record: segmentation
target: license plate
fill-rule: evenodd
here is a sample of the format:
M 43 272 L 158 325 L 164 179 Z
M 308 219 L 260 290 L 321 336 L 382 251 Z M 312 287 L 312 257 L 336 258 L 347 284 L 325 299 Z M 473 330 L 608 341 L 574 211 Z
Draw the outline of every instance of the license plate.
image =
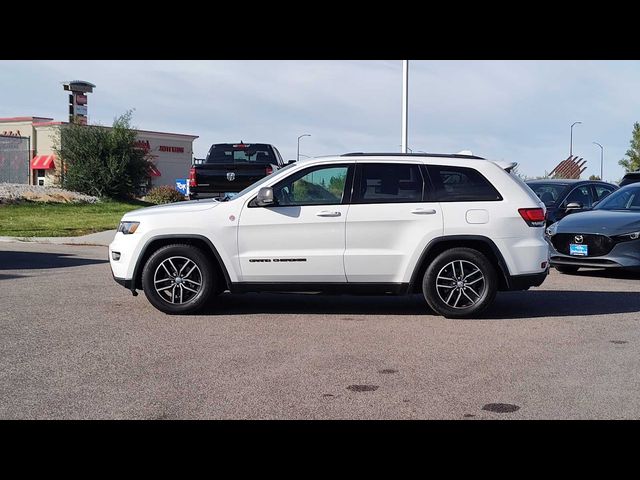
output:
M 570 244 L 570 246 L 569 251 L 570 255 L 579 256 L 587 256 L 588 254 L 588 246 L 583 244 Z

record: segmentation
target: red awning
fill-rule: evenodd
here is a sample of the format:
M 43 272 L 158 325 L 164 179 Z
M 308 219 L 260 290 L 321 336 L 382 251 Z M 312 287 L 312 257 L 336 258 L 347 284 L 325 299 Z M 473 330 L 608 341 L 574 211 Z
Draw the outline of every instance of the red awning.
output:
M 38 155 L 33 157 L 31 161 L 31 169 L 51 169 L 55 168 L 54 160 L 55 156 L 53 155 Z
M 152 176 L 156 177 L 160 177 L 161 175 L 161 173 L 154 164 L 150 164 L 149 170 L 151 175 Z

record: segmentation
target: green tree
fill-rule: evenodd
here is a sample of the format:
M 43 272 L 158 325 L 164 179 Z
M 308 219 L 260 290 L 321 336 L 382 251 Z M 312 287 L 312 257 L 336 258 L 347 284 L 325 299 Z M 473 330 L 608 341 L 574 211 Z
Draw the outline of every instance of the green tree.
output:
M 601 180 L 599 176 L 597 175 L 591 175 L 589 178 L 589 180 Z
M 75 124 L 61 126 L 60 136 L 54 146 L 54 151 L 64 164 L 62 186 L 68 189 L 100 197 L 125 198 L 134 196 L 141 185 L 148 182 L 150 164 L 144 151 L 135 147 L 136 133 L 129 125 L 133 114 L 129 111 L 115 119 L 111 128 L 100 126 L 86 126 Z
M 633 127 L 632 138 L 630 142 L 630 147 L 625 154 L 627 158 L 622 159 L 618 162 L 620 166 L 624 167 L 626 172 L 640 170 L 640 123 L 635 122 Z

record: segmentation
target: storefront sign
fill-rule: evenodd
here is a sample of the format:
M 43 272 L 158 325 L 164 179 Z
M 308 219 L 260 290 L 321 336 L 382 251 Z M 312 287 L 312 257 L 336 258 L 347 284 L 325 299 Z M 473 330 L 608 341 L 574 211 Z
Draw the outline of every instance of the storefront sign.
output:
M 20 137 L 21 135 L 20 131 L 18 130 L 14 131 L 4 131 L 0 134 L 3 136 L 13 136 Z
M 134 148 L 137 148 L 142 150 L 146 153 L 148 153 L 151 149 L 150 144 L 148 140 L 136 140 L 134 144 Z
M 75 108 L 75 114 L 78 115 L 82 115 L 86 116 L 87 114 L 87 110 L 88 110 L 86 105 L 76 105 Z
M 180 153 L 184 153 L 184 147 L 166 146 L 159 146 L 159 151 L 162 152 Z
M 78 105 L 86 105 L 87 103 L 87 96 L 83 94 L 79 93 L 76 93 L 75 96 L 75 104 Z

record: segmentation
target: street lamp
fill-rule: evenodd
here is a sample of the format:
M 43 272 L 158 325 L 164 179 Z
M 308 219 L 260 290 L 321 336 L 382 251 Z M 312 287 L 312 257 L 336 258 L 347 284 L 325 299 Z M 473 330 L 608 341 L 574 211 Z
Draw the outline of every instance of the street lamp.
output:
M 572 135 L 573 127 L 577 124 L 582 124 L 582 122 L 578 121 L 576 122 L 574 122 L 571 126 L 571 132 L 570 149 L 570 156 L 572 156 L 572 140 L 573 136 Z
M 297 144 L 297 161 L 299 161 L 300 156 L 299 152 L 299 148 L 300 140 L 301 138 L 307 136 L 312 136 L 309 134 L 304 134 L 299 136 L 298 135 Z
M 604 150 L 602 145 L 597 142 L 591 142 L 594 144 L 600 147 L 601 151 L 601 169 L 600 180 L 603 180 L 603 152 Z

